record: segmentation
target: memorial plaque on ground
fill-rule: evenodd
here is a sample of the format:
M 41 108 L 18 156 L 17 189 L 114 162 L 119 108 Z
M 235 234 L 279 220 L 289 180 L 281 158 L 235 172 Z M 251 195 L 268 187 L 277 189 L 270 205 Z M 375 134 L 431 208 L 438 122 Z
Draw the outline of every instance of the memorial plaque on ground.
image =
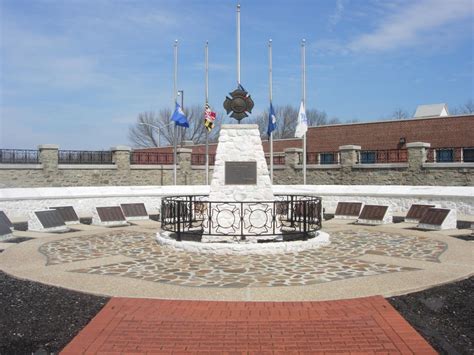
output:
M 0 224 L 2 224 L 8 226 L 9 228 L 13 227 L 13 225 L 12 223 L 3 211 L 0 211 Z
M 147 217 L 148 215 L 144 204 L 142 203 L 129 203 L 125 204 L 121 204 L 120 207 L 122 208 L 123 214 L 127 217 Z
M 388 208 L 388 206 L 371 205 L 365 205 L 359 217 L 359 219 L 368 220 L 383 220 L 384 217 Z
M 354 202 L 338 202 L 335 214 L 335 216 L 349 216 L 358 217 L 362 206 L 362 203 Z
M 11 229 L 6 224 L 0 223 L 0 236 L 8 235 L 12 233 Z
M 450 211 L 449 209 L 433 208 L 429 208 L 420 220 L 419 224 L 425 224 L 441 226 L 448 215 Z
M 57 210 L 47 210 L 43 211 L 36 211 L 35 214 L 43 227 L 44 228 L 51 228 L 65 226 L 64 220 L 60 214 Z
M 57 210 L 62 217 L 65 222 L 74 222 L 79 221 L 79 219 L 73 207 L 71 206 L 62 206 L 60 207 L 51 207 L 51 209 Z
M 228 160 L 225 164 L 225 185 L 257 185 L 257 170 L 256 161 L 234 161 L 230 162 Z
M 407 214 L 405 219 L 410 220 L 420 220 L 423 216 L 430 208 L 434 208 L 436 206 L 432 205 L 412 204 Z
M 96 209 L 98 213 L 99 217 L 102 222 L 110 222 L 121 221 L 125 221 L 125 218 L 121 208 L 118 206 L 115 206 L 111 207 L 97 207 Z

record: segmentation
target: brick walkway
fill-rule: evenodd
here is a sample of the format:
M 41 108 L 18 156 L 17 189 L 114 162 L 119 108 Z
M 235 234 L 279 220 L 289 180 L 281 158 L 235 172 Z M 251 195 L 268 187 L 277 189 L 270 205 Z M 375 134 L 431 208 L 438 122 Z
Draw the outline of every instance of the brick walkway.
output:
M 346 353 L 425 354 L 437 354 L 430 346 L 391 306 L 384 298 L 377 296 L 348 300 L 313 302 L 219 302 L 162 300 L 123 298 L 113 298 L 95 318 L 72 341 L 61 354 L 126 354 L 213 353 L 285 354 L 298 353 Z

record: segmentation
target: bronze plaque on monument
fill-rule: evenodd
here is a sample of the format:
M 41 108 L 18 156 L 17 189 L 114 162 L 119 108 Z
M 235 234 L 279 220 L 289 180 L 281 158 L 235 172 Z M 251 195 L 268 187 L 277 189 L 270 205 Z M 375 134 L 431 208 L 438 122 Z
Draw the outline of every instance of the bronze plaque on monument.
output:
M 225 162 L 225 185 L 257 185 L 257 176 L 256 161 L 235 161 L 229 162 Z

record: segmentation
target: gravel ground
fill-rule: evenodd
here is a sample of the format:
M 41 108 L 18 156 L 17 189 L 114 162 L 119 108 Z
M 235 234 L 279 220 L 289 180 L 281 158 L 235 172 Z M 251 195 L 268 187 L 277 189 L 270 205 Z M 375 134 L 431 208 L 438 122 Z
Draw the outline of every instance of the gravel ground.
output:
M 58 353 L 102 308 L 109 299 L 13 278 L 0 271 L 0 354 L 45 354 Z M 474 282 L 474 277 L 462 281 L 403 296 L 388 298 L 389 302 L 420 332 L 434 348 L 442 354 L 474 354 L 474 316 L 472 299 Z
M 57 353 L 98 313 L 107 302 L 108 298 L 90 295 L 28 281 L 21 280 L 8 276 L 0 271 L 0 354 L 15 355 L 37 353 Z
M 474 276 L 461 281 L 436 287 L 416 293 L 391 298 L 387 299 L 397 311 L 441 354 L 474 354 Z

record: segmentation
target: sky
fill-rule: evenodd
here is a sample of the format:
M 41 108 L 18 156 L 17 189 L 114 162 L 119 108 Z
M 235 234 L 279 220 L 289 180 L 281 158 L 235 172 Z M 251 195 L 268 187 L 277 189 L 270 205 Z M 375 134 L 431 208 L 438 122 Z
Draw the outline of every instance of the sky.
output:
M 0 0 L 0 148 L 34 149 L 40 144 L 58 144 L 61 149 L 108 149 L 113 146 L 131 144 L 127 134 L 140 112 L 173 109 L 173 45 L 176 38 L 179 42 L 178 89 L 184 91 L 185 105 L 204 104 L 204 45 L 209 40 L 209 103 L 219 111 L 227 94 L 236 88 L 236 1 L 224 0 L 60 0 Z M 290 104 L 298 108 L 301 97 L 301 39 L 306 39 L 306 107 L 325 111 L 329 117 L 337 117 L 343 122 L 356 119 L 363 122 L 388 118 L 399 107 L 412 114 L 418 104 L 445 103 L 453 109 L 474 98 L 474 29 L 473 0 L 241 0 L 241 82 L 255 101 L 254 113 L 263 112 L 269 105 L 268 82 L 268 39 L 273 42 L 273 102 L 275 106 Z

